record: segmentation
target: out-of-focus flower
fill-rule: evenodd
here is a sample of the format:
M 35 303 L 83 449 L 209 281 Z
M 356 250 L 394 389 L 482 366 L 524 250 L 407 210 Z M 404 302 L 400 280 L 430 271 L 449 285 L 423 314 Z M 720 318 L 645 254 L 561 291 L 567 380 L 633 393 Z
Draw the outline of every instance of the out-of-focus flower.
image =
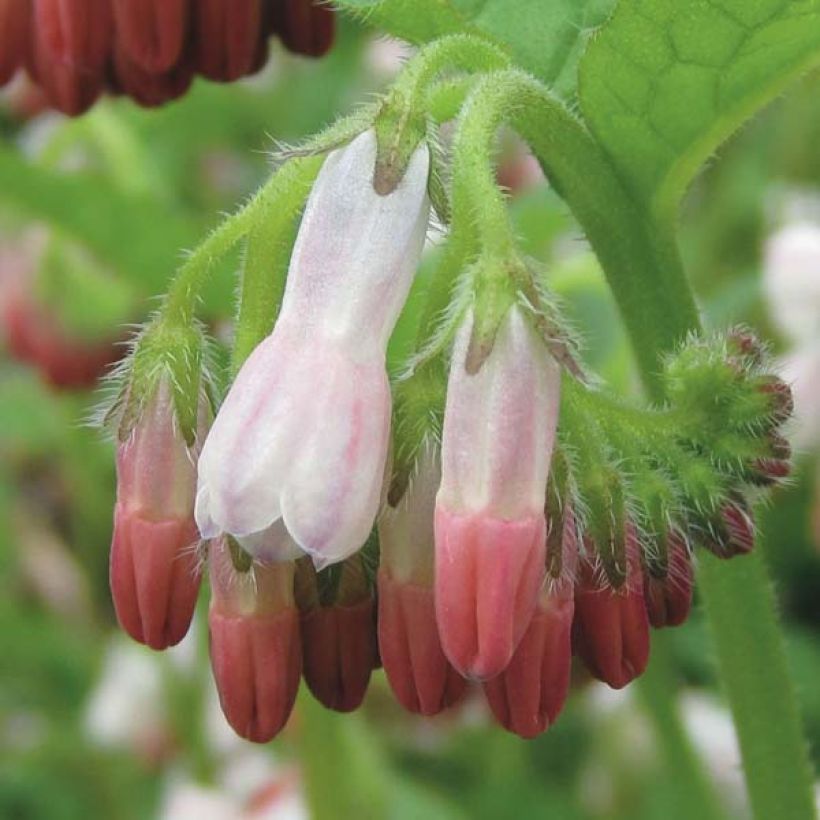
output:
M 361 556 L 353 556 L 329 572 L 334 573 L 330 579 L 320 579 L 308 558 L 300 560 L 297 567 L 296 591 L 300 614 L 304 678 L 311 692 L 325 707 L 342 712 L 354 711 L 361 704 L 369 683 L 371 671 L 378 663 L 375 603 L 372 590 Z
M 263 565 L 256 563 L 249 566 L 246 571 L 238 571 L 234 565 L 228 538 L 220 538 L 211 543 L 209 550 L 209 565 L 212 595 L 209 613 L 210 649 L 212 667 L 223 711 L 229 723 L 240 736 L 255 742 L 268 742 L 283 728 L 291 712 L 298 688 L 302 665 L 298 611 L 294 599 L 294 566 L 292 562 Z
M 442 480 L 436 503 L 435 524 L 436 555 L 435 580 L 437 620 L 445 653 L 457 670 L 469 678 L 486 679 L 495 677 L 507 666 L 533 615 L 544 576 L 546 526 L 543 512 L 547 478 L 558 415 L 561 370 L 517 307 L 510 308 L 498 331 L 492 351 L 477 374 L 467 373 L 466 363 L 473 322 L 471 314 L 463 323 L 456 340 L 447 393 L 442 446 Z
M 409 711 L 428 716 L 436 714 L 459 701 L 466 691 L 466 682 L 448 661 L 442 649 L 436 621 L 433 588 L 434 560 L 434 517 L 435 499 L 440 481 L 439 446 L 427 438 L 421 446 L 415 472 L 406 491 L 395 507 L 386 506 L 379 519 L 380 565 L 378 576 L 379 606 L 378 630 L 381 659 L 390 685 L 397 699 Z
M 23 63 L 28 41 L 28 34 L 30 23 L 30 0 L 0 0 L 0 85 L 5 84 Z
M 408 292 L 425 237 L 429 212 L 427 185 L 429 153 L 425 144 L 416 149 L 400 185 L 389 195 L 378 195 L 372 186 L 376 155 L 376 135 L 370 130 L 327 158 L 309 198 L 292 257 L 282 309 L 273 333 L 257 347 L 242 368 L 219 413 L 201 455 L 196 514 L 203 537 L 231 533 L 252 556 L 265 560 L 294 557 L 293 544 L 311 556 L 318 568 L 342 560 L 363 546 L 378 511 L 388 444 L 391 401 L 385 366 L 386 344 Z
M 192 617 L 200 582 L 199 559 L 196 548 L 200 538 L 193 518 L 197 450 L 207 422 L 207 407 L 201 406 L 199 436 L 192 447 L 187 444 L 179 428 L 169 377 L 160 379 L 128 437 L 119 443 L 117 455 L 117 496 L 111 552 L 110 583 L 118 618 L 122 626 L 134 639 L 155 649 L 163 649 L 179 642 L 186 633 Z

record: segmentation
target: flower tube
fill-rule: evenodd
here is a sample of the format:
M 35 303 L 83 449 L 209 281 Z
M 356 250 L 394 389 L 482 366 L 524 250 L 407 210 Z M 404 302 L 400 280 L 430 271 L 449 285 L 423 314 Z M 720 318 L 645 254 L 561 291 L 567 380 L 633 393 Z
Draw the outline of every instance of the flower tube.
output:
M 477 374 L 467 373 L 466 363 L 473 322 L 472 313 L 463 324 L 456 339 L 447 393 L 442 446 L 442 481 L 436 502 L 435 525 L 436 555 L 436 613 L 444 651 L 455 667 L 465 676 L 482 680 L 497 676 L 508 664 L 533 615 L 544 576 L 546 527 L 544 509 L 547 478 L 558 417 L 561 370 L 517 307 L 511 308 L 500 325 L 492 351 Z
M 241 369 L 217 417 L 201 456 L 196 516 L 204 538 L 229 532 L 254 556 L 265 560 L 295 558 L 293 546 L 309 554 L 318 568 L 342 560 L 363 546 L 378 511 L 388 446 L 391 400 L 385 365 L 386 345 L 408 292 L 425 237 L 429 213 L 427 186 L 429 154 L 426 144 L 417 148 L 398 187 L 390 195 L 377 195 L 372 183 L 377 151 L 375 134 L 370 130 L 328 156 L 309 198 L 292 256 L 281 312 L 273 333 L 256 348 Z

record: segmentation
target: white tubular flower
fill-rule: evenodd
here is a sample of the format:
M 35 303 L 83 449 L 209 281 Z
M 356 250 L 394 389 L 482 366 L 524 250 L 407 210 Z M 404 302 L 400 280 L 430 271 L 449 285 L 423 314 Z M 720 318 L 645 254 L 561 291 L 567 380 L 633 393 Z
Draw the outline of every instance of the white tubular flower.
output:
M 385 348 L 408 292 L 423 247 L 430 209 L 427 191 L 429 152 L 425 144 L 416 148 L 400 185 L 386 197 L 376 193 L 372 185 L 377 150 L 375 134 L 370 130 L 328 156 L 307 203 L 291 261 L 281 313 L 273 333 L 258 346 L 242 368 L 217 417 L 200 457 L 196 520 L 205 539 L 225 532 L 235 536 L 249 553 L 260 560 L 285 560 L 307 552 L 319 567 L 345 559 L 364 544 L 377 513 L 388 446 L 390 418 L 390 392 L 385 367 Z

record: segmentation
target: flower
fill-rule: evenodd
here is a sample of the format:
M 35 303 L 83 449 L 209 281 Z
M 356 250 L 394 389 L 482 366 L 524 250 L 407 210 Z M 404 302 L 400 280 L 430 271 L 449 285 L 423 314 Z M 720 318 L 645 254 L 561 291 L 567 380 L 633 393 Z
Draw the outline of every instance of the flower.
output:
M 550 519 L 549 550 L 556 549 L 561 557 L 559 578 L 550 578 L 541 592 L 534 615 L 508 666 L 499 676 L 484 683 L 485 696 L 497 721 L 508 730 L 524 738 L 533 738 L 549 728 L 562 710 L 569 690 L 572 654 L 572 627 L 574 615 L 574 574 L 577 563 L 577 541 L 575 517 L 567 506 L 561 515 Z
M 594 548 L 591 543 L 587 544 L 587 554 L 580 560 L 580 575 L 576 586 L 575 601 L 574 648 L 593 676 L 618 690 L 643 673 L 648 662 L 650 641 L 649 624 L 640 563 L 640 548 L 634 526 L 626 525 L 626 550 L 627 576 L 623 585 L 617 589 L 602 583 L 600 567 L 593 563 Z
M 303 675 L 308 687 L 318 701 L 328 708 L 341 712 L 349 712 L 359 707 L 367 691 L 372 669 L 378 665 L 375 602 L 361 557 L 356 555 L 339 566 L 335 587 L 327 596 L 323 595 L 322 583 L 308 559 L 298 561 L 296 592 L 300 613 L 303 660 Z M 323 601 L 324 596 L 330 598 L 328 602 Z
M 112 5 L 119 49 L 135 65 L 152 74 L 160 74 L 170 71 L 180 59 L 185 45 L 191 11 L 191 0 L 112 0 Z
M 430 208 L 426 190 L 429 161 L 427 145 L 418 146 L 396 191 L 382 197 L 372 186 L 376 155 L 376 135 L 370 130 L 328 156 L 309 198 L 293 253 L 281 313 L 272 334 L 257 347 L 241 369 L 222 406 L 201 454 L 196 516 L 204 538 L 230 532 L 252 556 L 267 560 L 292 558 L 304 550 L 318 567 L 343 560 L 364 545 L 379 507 L 388 446 L 391 399 L 385 367 L 386 344 L 409 289 L 425 236 Z
M 263 16 L 263 0 L 200 0 L 194 22 L 194 61 L 198 72 L 208 79 L 219 82 L 230 82 L 259 69 L 265 63 L 267 55 L 267 44 Z
M 533 615 L 544 575 L 546 527 L 544 513 L 547 479 L 558 416 L 561 371 L 518 307 L 511 307 L 502 321 L 489 357 L 474 376 L 465 367 L 473 323 L 471 312 L 457 334 L 449 379 L 442 442 L 442 479 L 435 510 L 435 586 L 437 619 L 445 654 L 463 675 L 481 680 L 495 677 L 507 666 Z
M 30 0 L 3 0 L 0 4 L 0 85 L 5 84 L 22 64 L 25 57 L 30 21 Z
M 164 649 L 179 642 L 189 629 L 200 583 L 199 560 L 196 549 L 200 537 L 193 517 L 198 443 L 187 445 L 178 427 L 169 378 L 163 375 L 127 438 L 119 443 L 117 454 L 117 492 L 110 562 L 110 582 L 117 616 L 123 628 L 134 639 L 155 649 Z M 199 441 L 204 434 L 207 412 L 205 400 L 200 405 Z
M 666 573 L 663 577 L 656 577 L 649 569 L 644 573 L 644 595 L 649 621 L 654 628 L 680 625 L 686 620 L 690 612 L 692 600 L 693 572 L 688 546 L 679 532 L 671 532 L 668 537 L 668 551 Z
M 212 668 L 224 714 L 232 727 L 242 738 L 261 743 L 271 740 L 285 725 L 292 709 L 298 689 L 302 663 L 298 614 L 293 595 L 294 563 L 252 564 L 246 572 L 237 571 L 233 564 L 228 538 L 221 538 L 211 543 L 209 551 L 209 571 L 212 595 L 209 612 L 210 652 Z
M 442 648 L 436 622 L 433 589 L 434 557 L 434 510 L 441 472 L 438 446 L 428 437 L 421 445 L 415 472 L 406 491 L 395 507 L 386 506 L 379 517 L 380 565 L 378 576 L 378 633 L 380 653 L 386 676 L 397 699 L 409 711 L 428 716 L 437 714 L 460 700 L 466 691 L 466 682 L 447 659 Z

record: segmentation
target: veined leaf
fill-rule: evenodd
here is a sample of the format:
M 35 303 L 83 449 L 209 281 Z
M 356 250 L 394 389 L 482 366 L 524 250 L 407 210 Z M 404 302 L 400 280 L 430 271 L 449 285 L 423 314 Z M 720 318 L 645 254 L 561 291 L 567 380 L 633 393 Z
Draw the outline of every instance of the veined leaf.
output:
M 584 118 L 617 165 L 625 182 L 660 214 L 671 215 L 694 175 L 716 148 L 752 114 L 779 93 L 792 79 L 820 62 L 820 2 L 816 0 L 621 0 L 615 13 L 591 42 L 580 64 L 579 95 Z
M 372 24 L 397 36 L 419 44 L 443 35 L 458 32 L 470 32 L 484 35 L 509 51 L 519 65 L 537 76 L 565 99 L 574 99 L 577 85 L 577 65 L 591 32 L 607 18 L 615 4 L 615 0 L 339 0 L 338 5 Z

